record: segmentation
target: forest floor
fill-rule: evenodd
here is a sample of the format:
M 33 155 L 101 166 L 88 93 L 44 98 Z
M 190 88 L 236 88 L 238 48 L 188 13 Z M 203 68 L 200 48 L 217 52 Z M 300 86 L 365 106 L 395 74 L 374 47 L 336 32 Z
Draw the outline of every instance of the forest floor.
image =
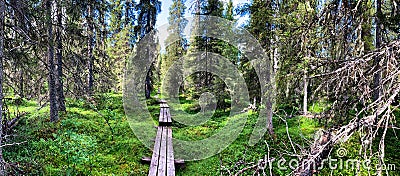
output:
M 4 156 L 6 161 L 18 165 L 21 170 L 13 171 L 25 175 L 147 175 L 149 166 L 140 162 L 143 156 L 151 156 L 152 152 L 137 139 L 129 125 L 124 113 L 121 94 L 102 94 L 95 96 L 96 102 L 102 102 L 94 105 L 82 99 L 78 100 L 67 99 L 67 112 L 60 117 L 60 121 L 54 124 L 49 122 L 48 107 L 37 110 L 39 106 L 35 101 L 25 101 L 19 107 L 19 112 L 30 112 L 19 123 L 14 134 L 18 135 L 13 139 L 19 142 L 27 142 L 20 145 L 5 147 Z M 313 133 L 322 127 L 317 120 L 299 116 L 287 119 L 289 129 L 280 118 L 274 118 L 275 137 L 271 138 L 268 134 L 254 146 L 249 146 L 248 141 L 258 117 L 257 113 L 249 111 L 247 122 L 240 136 L 219 154 L 199 161 L 186 162 L 186 167 L 177 169 L 176 175 L 225 175 L 236 172 L 255 163 L 264 158 L 268 153 L 266 142 L 268 142 L 270 150 L 270 156 L 277 160 L 284 157 L 288 160 L 292 158 L 283 154 L 285 150 L 291 150 L 287 133 L 287 129 L 291 138 L 298 146 L 306 148 L 314 138 Z M 203 125 L 192 127 L 185 126 L 175 123 L 173 125 L 173 137 L 185 140 L 197 140 L 206 138 L 214 133 L 219 128 L 223 127 L 230 113 L 217 110 L 213 117 Z M 400 162 L 398 158 L 400 151 L 400 144 L 396 136 L 400 136 L 400 133 L 389 130 L 386 147 L 386 159 L 400 168 Z M 349 150 L 346 157 L 356 157 L 358 153 L 359 139 L 356 136 L 341 146 Z M 150 99 L 148 103 L 148 108 L 154 119 L 158 119 L 159 105 L 155 99 Z M 189 112 L 195 112 L 198 103 L 186 100 L 181 102 L 183 107 Z M 339 173 L 354 175 L 355 171 L 347 169 L 336 170 L 322 169 L 321 174 Z M 286 170 L 278 169 L 277 162 L 273 162 L 273 173 L 280 175 L 286 175 L 290 173 L 290 169 Z M 10 111 L 16 111 L 16 106 L 10 106 Z M 252 169 L 245 173 L 252 176 Z M 396 176 L 398 172 L 390 172 Z

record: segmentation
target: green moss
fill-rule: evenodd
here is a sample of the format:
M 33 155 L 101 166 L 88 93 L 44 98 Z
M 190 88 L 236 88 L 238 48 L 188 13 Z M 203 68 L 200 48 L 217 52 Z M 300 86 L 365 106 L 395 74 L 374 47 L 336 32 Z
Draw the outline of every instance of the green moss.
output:
M 313 113 L 321 113 L 329 109 L 330 107 L 330 106 L 327 102 L 323 101 L 321 101 L 317 102 L 311 103 L 313 104 L 309 107 L 308 107 L 310 112 Z
M 29 101 L 18 107 L 20 111 L 32 112 L 22 119 L 17 129 L 19 136 L 15 140 L 28 142 L 22 145 L 4 148 L 4 157 L 11 162 L 18 162 L 22 169 L 32 175 L 147 175 L 149 165 L 140 162 L 142 156 L 151 156 L 152 151 L 146 147 L 137 139 L 124 114 L 121 94 L 96 95 L 97 108 L 99 112 L 94 111 L 92 105 L 84 100 L 77 100 L 67 99 L 67 113 L 61 116 L 60 122 L 50 123 L 48 119 L 48 107 L 44 107 L 39 112 L 37 103 Z M 197 161 L 187 162 L 186 168 L 177 168 L 176 175 L 229 175 L 227 169 L 240 170 L 246 166 L 236 164 L 241 162 L 256 163 L 267 155 L 267 142 L 271 150 L 270 157 L 279 158 L 283 157 L 288 160 L 294 158 L 277 152 L 281 149 L 291 151 L 287 129 L 293 142 L 302 146 L 308 146 L 307 140 L 313 140 L 314 132 L 320 128 L 316 120 L 300 116 L 287 119 L 288 129 L 283 121 L 277 117 L 273 117 L 275 136 L 265 134 L 261 140 L 253 146 L 249 146 L 249 140 L 259 117 L 257 112 L 244 113 L 229 117 L 229 112 L 218 110 L 213 115 L 205 124 L 195 126 L 187 126 L 177 122 L 173 122 L 173 137 L 182 140 L 198 140 L 207 138 L 216 133 L 228 124 L 228 121 L 243 118 L 247 114 L 247 122 L 237 139 L 218 154 L 214 156 Z M 388 130 L 386 154 L 388 161 L 400 164 L 397 158 L 400 147 L 396 136 L 400 136 L 398 131 Z M 355 136 L 341 146 L 349 150 L 349 157 L 358 157 L 359 139 Z M 196 113 L 197 104 L 195 100 L 188 100 L 181 97 L 181 109 L 189 113 Z M 156 99 L 151 99 L 147 101 L 148 110 L 153 117 L 153 121 L 157 121 L 160 109 Z M 275 162 L 272 171 L 277 175 L 288 175 L 291 170 L 279 170 Z M 343 174 L 354 175 L 350 170 L 335 171 L 335 174 Z M 318 105 L 314 106 L 313 112 L 319 112 L 324 105 Z M 330 174 L 330 170 L 322 170 L 320 174 Z M 11 110 L 16 110 L 16 106 L 10 106 Z M 131 124 L 134 125 L 143 126 L 143 124 Z M 156 136 L 153 133 L 145 135 Z M 105 124 L 108 118 L 109 125 Z M 111 133 L 110 125 L 113 130 Z

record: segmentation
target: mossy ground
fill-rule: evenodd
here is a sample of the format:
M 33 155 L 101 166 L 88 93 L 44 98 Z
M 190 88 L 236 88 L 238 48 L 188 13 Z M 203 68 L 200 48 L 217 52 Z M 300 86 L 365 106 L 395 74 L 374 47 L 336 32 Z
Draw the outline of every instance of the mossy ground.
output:
M 140 162 L 142 156 L 151 156 L 152 152 L 137 139 L 129 125 L 124 113 L 121 94 L 104 94 L 95 96 L 98 104 L 94 105 L 84 100 L 67 100 L 67 113 L 61 115 L 59 122 L 51 124 L 48 119 L 48 106 L 37 111 L 38 105 L 33 101 L 26 101 L 19 107 L 19 111 L 31 112 L 21 120 L 15 132 L 17 141 L 28 141 L 22 145 L 6 147 L 4 149 L 4 156 L 8 162 L 18 163 L 25 175 L 147 175 L 149 165 Z M 247 112 L 248 116 L 246 125 L 237 139 L 220 153 L 211 157 L 197 161 L 186 162 L 186 168 L 178 168 L 176 175 L 228 175 L 230 171 L 237 171 L 246 166 L 239 163 L 256 163 L 267 155 L 267 142 L 270 149 L 270 156 L 277 160 L 284 157 L 288 160 L 294 158 L 283 155 L 282 149 L 291 150 L 287 133 L 287 129 L 292 140 L 299 145 L 305 147 L 309 145 L 308 141 L 313 139 L 313 133 L 321 127 L 316 120 L 303 117 L 295 117 L 287 119 L 288 129 L 283 121 L 279 117 L 274 117 L 275 137 L 265 135 L 254 147 L 247 144 L 258 117 L 257 113 Z M 217 111 L 205 124 L 198 126 L 187 126 L 177 123 L 173 124 L 173 137 L 184 140 L 195 140 L 207 138 L 224 125 L 229 118 L 229 112 Z M 388 158 L 399 162 L 396 158 L 400 147 L 394 135 L 390 135 L 387 151 Z M 159 108 L 156 99 L 148 100 L 148 108 L 154 119 L 159 112 Z M 197 102 L 182 100 L 182 106 L 187 112 L 196 113 Z M 357 142 L 356 138 L 345 144 L 349 149 L 352 155 L 357 152 Z M 290 174 L 290 170 L 278 170 L 277 162 L 273 162 L 273 174 L 282 175 Z M 343 170 L 338 172 L 352 175 L 353 171 Z M 15 107 L 10 107 L 10 111 L 15 111 Z M 330 173 L 326 169 L 322 173 Z M 93 111 L 95 107 L 99 111 Z

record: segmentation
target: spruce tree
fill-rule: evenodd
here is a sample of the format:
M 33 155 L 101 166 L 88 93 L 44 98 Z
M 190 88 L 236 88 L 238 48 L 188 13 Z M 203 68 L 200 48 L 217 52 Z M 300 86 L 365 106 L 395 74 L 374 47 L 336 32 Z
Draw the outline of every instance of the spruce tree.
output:
M 148 34 L 154 30 L 156 22 L 157 16 L 161 10 L 161 2 L 157 0 L 140 0 L 138 4 L 135 6 L 135 10 L 138 11 L 138 24 L 135 29 L 136 37 L 139 38 L 139 42 Z M 149 44 L 145 47 L 138 47 L 137 50 L 138 52 L 135 54 L 141 54 L 140 58 L 141 57 L 150 59 L 148 61 L 155 60 L 156 54 L 153 52 L 157 50 L 157 43 L 153 36 L 149 37 L 147 43 Z M 150 98 L 150 94 L 153 88 L 152 83 L 152 78 L 153 74 L 152 70 L 154 67 L 154 62 L 148 67 L 142 69 L 146 71 L 145 90 L 145 96 L 148 100 Z
M 186 8 L 185 4 L 185 0 L 174 0 L 169 10 L 169 15 L 168 19 L 169 25 L 168 29 L 169 35 L 166 40 L 166 44 L 170 44 L 166 48 L 166 54 L 162 57 L 161 66 L 161 73 L 164 78 L 164 84 L 167 85 L 167 89 L 177 89 L 168 86 L 171 83 L 178 83 L 179 80 L 183 80 L 183 65 L 179 60 L 186 52 L 186 48 L 187 42 L 183 33 L 185 28 L 187 24 L 187 21 L 184 16 Z M 172 70 L 169 71 L 170 74 L 166 75 L 168 71 L 174 63 L 175 65 Z M 184 88 L 182 83 L 179 88 L 182 92 Z

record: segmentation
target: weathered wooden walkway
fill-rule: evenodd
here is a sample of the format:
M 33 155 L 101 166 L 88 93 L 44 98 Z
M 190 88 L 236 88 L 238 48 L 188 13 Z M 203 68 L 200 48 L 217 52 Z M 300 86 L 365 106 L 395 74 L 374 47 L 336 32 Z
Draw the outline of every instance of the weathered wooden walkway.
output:
M 160 111 L 159 122 L 159 126 L 170 126 L 172 125 L 172 121 L 169 107 L 166 103 L 161 102 L 160 105 Z
M 170 127 L 172 123 L 169 107 L 165 101 L 161 99 L 160 104 L 160 109 L 159 124 L 156 137 L 155 139 L 155 143 L 151 160 L 149 172 L 149 176 L 175 176 L 174 154 L 172 140 L 172 128 Z

